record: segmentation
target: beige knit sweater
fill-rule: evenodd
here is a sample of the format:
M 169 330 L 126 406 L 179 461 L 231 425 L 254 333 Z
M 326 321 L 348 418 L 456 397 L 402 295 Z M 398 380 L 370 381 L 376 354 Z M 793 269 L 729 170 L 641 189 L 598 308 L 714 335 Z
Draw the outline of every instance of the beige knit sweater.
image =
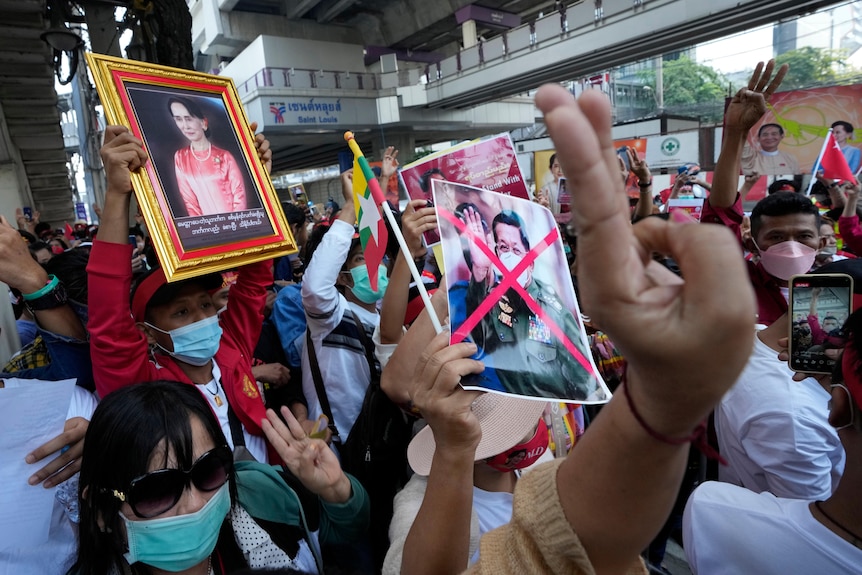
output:
M 594 570 L 581 543 L 568 522 L 561 506 L 557 489 L 556 476 L 559 465 L 566 459 L 562 458 L 545 464 L 522 477 L 515 488 L 512 519 L 510 523 L 486 534 L 480 539 L 480 560 L 464 573 L 470 575 L 580 574 L 594 575 Z M 642 561 L 638 560 L 628 571 L 627 575 L 646 575 L 647 571 Z

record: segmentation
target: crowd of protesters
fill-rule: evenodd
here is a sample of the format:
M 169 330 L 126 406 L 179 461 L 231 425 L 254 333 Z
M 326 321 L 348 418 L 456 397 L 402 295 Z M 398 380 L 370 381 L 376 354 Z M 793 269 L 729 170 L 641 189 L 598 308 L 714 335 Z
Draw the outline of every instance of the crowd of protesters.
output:
M 464 390 L 460 378 L 484 371 L 474 343 L 449 344 L 448 329 L 437 335 L 407 261 L 414 260 L 440 320 L 448 316 L 446 286 L 422 236 L 437 227 L 435 208 L 411 200 L 398 218 L 410 254 L 392 247 L 373 282 L 357 231 L 351 170 L 341 176 L 342 197 L 321 216 L 290 202 L 282 206 L 300 251 L 287 257 L 168 283 L 144 226 L 129 228 L 133 174 L 150 161 L 141 141 L 123 127 L 108 126 L 101 154 L 108 180 L 98 228 L 81 222 L 60 231 L 19 210 L 16 227 L 0 216 L 0 280 L 9 286 L 22 347 L 3 367 L 2 379 L 77 380 L 63 432 L 28 455 L 30 489 L 54 489 L 55 505 L 48 536 L 38 547 L 0 549 L 3 572 L 90 575 L 178 573 L 200 575 L 263 571 L 289 573 L 665 573 L 664 548 L 670 536 L 679 537 L 694 573 L 862 573 L 862 311 L 846 319 L 822 318 L 838 367 L 832 376 L 798 374 L 788 369 L 788 279 L 805 272 L 850 274 L 862 295 L 862 231 L 857 210 L 859 183 L 822 180 L 812 199 L 790 185 L 777 186 L 745 216 L 742 203 L 758 176 L 748 171 L 740 188 L 747 138 L 788 69 L 760 64 L 726 109 L 722 147 L 699 223 L 678 210 L 665 215 L 655 204 L 650 167 L 631 151 L 625 168 L 613 148 L 610 105 L 601 92 L 587 92 L 576 101 L 560 86 L 542 86 L 535 99 L 557 151 L 549 163 L 555 182 L 565 176 L 571 196 L 570 217 L 561 225 L 594 357 L 614 396 L 601 409 Z M 351 435 L 384 418 L 388 427 L 376 439 L 394 450 L 386 468 L 366 456 L 369 474 L 351 458 Z M 397 149 L 384 151 L 379 181 L 386 183 L 399 167 Z M 623 188 L 630 169 L 639 182 L 640 199 L 632 206 Z M 265 136 L 256 134 L 257 155 L 269 171 L 272 154 Z M 536 201 L 554 210 L 554 186 L 537 193 Z M 561 435 L 555 417 L 581 422 Z

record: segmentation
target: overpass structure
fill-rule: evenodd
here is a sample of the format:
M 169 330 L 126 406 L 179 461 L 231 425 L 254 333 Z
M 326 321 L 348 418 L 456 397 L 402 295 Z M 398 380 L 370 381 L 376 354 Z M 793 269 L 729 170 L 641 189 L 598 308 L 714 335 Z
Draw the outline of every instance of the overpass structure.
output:
M 399 61 L 396 54 L 384 55 L 370 69 L 362 59 L 369 48 L 354 44 L 259 36 L 220 71 L 234 78 L 251 118 L 264 127 L 274 144 L 276 170 L 287 170 L 333 162 L 336 153 L 343 148 L 341 133 L 349 128 L 357 133 L 360 143 L 376 151 L 388 143 L 406 150 L 425 143 L 474 137 L 533 124 L 535 113 L 529 93 L 542 83 L 570 80 L 782 19 L 801 15 L 836 2 L 826 0 L 617 0 L 579 1 L 515 27 L 500 30 L 496 35 L 439 60 L 417 64 Z
M 530 0 L 187 0 L 193 19 L 192 39 L 199 69 L 233 76 L 251 119 L 258 122 L 272 139 L 277 172 L 332 164 L 338 151 L 344 150 L 342 132 L 352 129 L 369 155 L 393 144 L 405 151 L 429 143 L 468 138 L 534 124 L 537 115 L 528 93 L 543 82 L 570 80 L 770 22 L 787 19 L 839 2 L 832 0 L 586 0 L 574 1 Z M 64 169 L 67 153 L 60 127 L 61 107 L 53 91 L 52 54 L 40 37 L 52 24 L 46 16 L 47 0 L 0 0 L 0 141 L 0 211 L 7 213 L 17 205 L 31 205 L 51 221 L 73 220 L 72 189 Z M 101 8 L 106 24 L 113 24 L 113 9 L 127 0 L 51 0 L 51 5 L 85 6 L 88 17 Z M 91 39 L 101 34 L 116 43 L 115 29 L 90 30 Z M 95 134 L 93 122 L 79 123 Z

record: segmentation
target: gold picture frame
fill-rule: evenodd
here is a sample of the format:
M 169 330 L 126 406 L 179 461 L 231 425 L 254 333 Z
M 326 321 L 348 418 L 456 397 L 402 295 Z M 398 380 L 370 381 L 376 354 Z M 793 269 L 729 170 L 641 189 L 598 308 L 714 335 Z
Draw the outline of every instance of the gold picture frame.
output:
M 142 169 L 130 174 L 134 192 L 167 280 L 173 281 L 238 267 L 246 264 L 296 252 L 297 247 L 271 181 L 257 155 L 247 117 L 233 82 L 230 78 L 96 54 L 87 53 L 86 58 L 109 124 L 122 125 L 143 141 L 150 158 Z

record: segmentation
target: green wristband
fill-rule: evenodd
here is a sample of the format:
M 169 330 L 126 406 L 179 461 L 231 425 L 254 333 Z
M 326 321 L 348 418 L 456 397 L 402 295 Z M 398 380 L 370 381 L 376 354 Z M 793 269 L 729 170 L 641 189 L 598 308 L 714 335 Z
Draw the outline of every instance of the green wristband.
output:
M 27 294 L 23 294 L 23 299 L 26 301 L 30 301 L 35 300 L 47 294 L 56 289 L 59 284 L 59 279 L 53 274 L 48 276 L 48 283 L 43 287 L 35 292 Z

